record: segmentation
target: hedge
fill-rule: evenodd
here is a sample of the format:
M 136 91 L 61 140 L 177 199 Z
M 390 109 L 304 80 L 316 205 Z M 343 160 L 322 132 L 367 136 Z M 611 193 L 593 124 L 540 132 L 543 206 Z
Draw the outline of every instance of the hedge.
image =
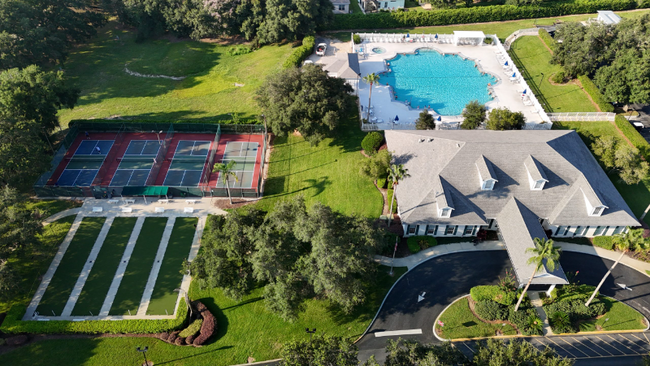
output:
M 542 28 L 543 29 L 539 29 L 539 33 L 538 31 L 539 36 L 546 45 L 550 48 L 552 52 L 556 51 L 557 42 L 553 39 L 547 30 Z
M 433 26 L 472 23 L 476 23 L 561 16 L 575 14 L 595 13 L 599 10 L 606 9 L 616 11 L 626 10 L 650 6 L 646 0 L 639 6 L 636 0 L 577 0 L 571 3 L 543 3 L 538 6 L 497 5 L 465 8 L 443 9 L 434 11 L 382 12 L 367 14 L 336 14 L 333 22 L 321 30 L 377 29 L 388 28 Z
M 617 115 L 615 121 L 617 126 L 630 141 L 640 152 L 646 161 L 650 162 L 650 145 L 647 141 L 636 129 L 626 118 L 620 115 Z
M 26 305 L 16 305 L 11 308 L 7 314 L 0 328 L 0 331 L 7 333 L 35 333 L 44 334 L 61 333 L 66 334 L 75 333 L 96 334 L 103 333 L 118 334 L 133 333 L 138 334 L 159 333 L 171 330 L 180 329 L 184 325 L 187 318 L 187 308 L 184 298 L 180 300 L 176 319 L 150 320 L 125 320 L 113 321 L 109 320 L 69 321 L 54 320 L 46 321 L 25 321 L 21 320 L 26 311 Z
M 384 140 L 384 136 L 382 133 L 375 131 L 366 134 L 361 143 L 362 148 L 366 154 L 371 155 L 375 154 L 381 146 Z
M 421 250 L 429 248 L 437 245 L 437 239 L 431 236 L 412 236 L 407 238 L 407 244 L 409 249 L 412 253 L 416 253 Z
M 302 42 L 302 45 L 296 48 L 283 64 L 283 68 L 299 67 L 308 56 L 313 52 L 315 45 L 315 36 L 305 36 Z
M 584 89 L 591 97 L 593 100 L 599 107 L 602 112 L 614 112 L 614 108 L 612 104 L 606 101 L 606 100 L 596 85 L 592 81 L 588 76 L 584 75 L 579 75 L 578 78 Z
M 609 250 L 613 250 L 613 246 L 612 237 L 610 236 L 598 236 L 593 238 L 593 245 L 601 248 Z
M 494 301 L 500 304 L 508 306 L 513 304 L 517 298 L 517 292 L 506 292 L 502 290 L 499 286 L 476 286 L 470 289 L 470 295 L 475 302 L 483 301 L 488 300 Z

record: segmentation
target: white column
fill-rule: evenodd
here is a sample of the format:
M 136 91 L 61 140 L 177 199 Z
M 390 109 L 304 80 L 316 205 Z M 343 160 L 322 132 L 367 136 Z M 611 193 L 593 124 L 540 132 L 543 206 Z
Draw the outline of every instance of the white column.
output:
M 554 284 L 552 284 L 549 288 L 546 293 L 546 294 L 550 299 L 553 290 L 555 289 L 556 285 Z

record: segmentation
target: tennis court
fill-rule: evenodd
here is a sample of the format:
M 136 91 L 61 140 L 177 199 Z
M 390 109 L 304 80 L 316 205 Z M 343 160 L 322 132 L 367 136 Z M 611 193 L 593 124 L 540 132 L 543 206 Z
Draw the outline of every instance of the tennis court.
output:
M 201 180 L 210 148 L 211 141 L 179 140 L 171 164 L 167 172 L 163 185 L 168 186 L 198 186 Z
M 57 182 L 58 186 L 70 187 L 77 186 L 90 186 L 93 182 L 97 174 L 114 142 L 113 140 L 83 140 L 76 150 L 74 155 L 69 160 L 65 169 L 60 176 Z
M 230 188 L 249 188 L 253 186 L 253 179 L 255 172 L 256 160 L 259 147 L 259 143 L 255 142 L 241 142 L 232 141 L 227 142 L 225 152 L 221 163 L 227 164 L 231 161 L 236 161 L 233 167 L 233 171 L 237 177 L 236 181 L 232 176 L 228 177 L 228 184 Z M 226 188 L 220 176 L 217 183 L 217 188 Z
M 124 155 L 120 160 L 120 164 L 114 174 L 109 185 L 114 187 L 121 186 L 145 186 L 153 165 L 160 146 L 160 142 L 155 140 L 131 140 Z

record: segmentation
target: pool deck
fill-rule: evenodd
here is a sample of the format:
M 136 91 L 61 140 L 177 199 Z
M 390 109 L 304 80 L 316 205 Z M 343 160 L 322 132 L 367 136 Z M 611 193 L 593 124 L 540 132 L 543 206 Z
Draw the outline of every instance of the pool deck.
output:
M 497 57 L 498 49 L 496 45 L 485 45 L 479 46 L 436 43 L 397 43 L 372 42 L 356 45 L 357 49 L 362 47 L 367 53 L 365 58 L 360 57 L 360 64 L 361 78 L 371 73 L 380 73 L 386 71 L 385 61 L 395 57 L 399 53 L 412 53 L 421 48 L 430 48 L 446 54 L 458 54 L 465 58 L 474 60 L 478 63 L 479 69 L 496 77 L 498 81 L 492 88 L 494 92 L 494 99 L 486 104 L 489 110 L 506 107 L 512 111 L 519 111 L 523 113 L 528 124 L 542 123 L 542 118 L 535 107 L 524 105 L 521 96 L 525 86 L 518 82 L 513 84 L 509 79 L 513 71 L 505 72 L 501 63 Z M 393 100 L 388 86 L 382 83 L 380 78 L 379 84 L 373 85 L 372 96 L 373 116 L 384 122 L 374 124 L 379 129 L 413 129 L 421 109 L 411 108 L 402 102 Z M 358 88 L 358 94 L 360 102 L 365 112 L 368 103 L 369 85 L 361 81 Z M 342 57 L 352 49 L 347 42 L 348 47 L 339 47 L 334 54 L 321 58 L 319 63 L 328 63 L 328 59 L 334 57 Z M 463 120 L 462 116 L 441 116 L 442 122 L 447 124 L 454 125 Z M 367 51 L 377 47 L 383 48 L 387 52 L 379 54 Z M 399 115 L 399 123 L 390 122 Z

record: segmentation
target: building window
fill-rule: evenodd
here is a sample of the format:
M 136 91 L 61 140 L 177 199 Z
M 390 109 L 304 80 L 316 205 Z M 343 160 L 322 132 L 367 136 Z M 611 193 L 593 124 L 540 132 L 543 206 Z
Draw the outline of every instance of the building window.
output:
M 606 227 L 601 226 L 597 226 L 595 232 L 594 231 L 594 236 L 596 236 L 603 235 L 603 234 L 607 229 L 609 227 L 605 226 Z
M 445 235 L 454 235 L 456 234 L 457 226 L 447 226 Z
M 340 11 L 345 11 L 346 9 L 345 10 L 346 6 L 343 4 L 339 4 L 338 9 Z
M 555 234 L 555 236 L 559 236 L 564 234 L 561 234 L 565 231 L 566 227 L 567 226 L 559 226 L 556 231 Z
M 443 208 L 442 210 L 441 217 L 450 217 L 451 212 L 451 208 Z
M 572 226 L 567 226 L 563 233 L 560 235 L 565 236 L 568 234 L 568 233 L 571 227 Z
M 427 225 L 427 229 L 426 234 L 429 235 L 435 235 L 435 234 L 437 230 L 437 225 Z
M 484 186 L 483 190 L 493 190 L 494 186 L 494 180 L 488 180 L 484 182 Z
M 474 230 L 474 226 L 465 226 L 464 233 L 463 235 L 472 235 L 472 234 Z
M 416 233 L 417 225 L 412 226 L 410 225 L 409 224 L 408 231 L 409 235 L 412 235 Z
M 574 233 L 574 236 L 578 236 L 582 235 L 581 232 L 584 229 L 580 226 L 577 226 Z
M 385 2 L 384 4 L 384 8 L 387 8 L 388 6 L 388 2 Z
M 622 233 L 625 228 L 625 226 L 616 226 L 614 230 L 613 235 L 616 235 Z
M 604 207 L 602 206 L 597 206 L 599 207 L 595 207 L 593 211 L 592 216 L 600 216 L 604 210 Z
M 538 190 L 542 189 L 543 183 L 545 182 L 541 181 L 536 181 L 534 187 L 534 189 Z

